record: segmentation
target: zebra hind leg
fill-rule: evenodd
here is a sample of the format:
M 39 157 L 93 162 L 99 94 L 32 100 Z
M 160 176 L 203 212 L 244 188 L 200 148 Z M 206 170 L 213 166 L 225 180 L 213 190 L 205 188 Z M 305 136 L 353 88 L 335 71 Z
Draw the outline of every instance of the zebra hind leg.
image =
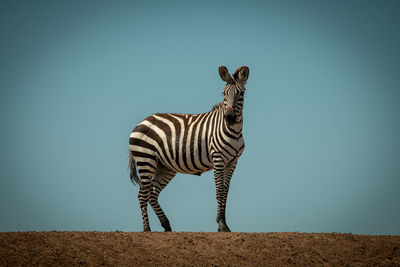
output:
M 138 195 L 138 198 L 141 210 L 143 223 L 144 232 L 149 232 L 151 231 L 148 218 L 147 208 L 150 196 L 150 193 L 153 182 L 152 181 L 153 173 L 154 172 L 148 169 L 141 169 L 138 165 L 138 170 L 140 175 L 141 185 Z
M 166 232 L 171 230 L 170 224 L 168 219 L 158 203 L 158 197 L 160 193 L 172 179 L 176 174 L 176 172 L 171 171 L 163 169 L 164 170 L 158 170 L 155 174 L 153 180 L 152 189 L 151 187 L 149 202 L 154 211 L 158 217 L 160 221 L 162 226 L 165 230 Z

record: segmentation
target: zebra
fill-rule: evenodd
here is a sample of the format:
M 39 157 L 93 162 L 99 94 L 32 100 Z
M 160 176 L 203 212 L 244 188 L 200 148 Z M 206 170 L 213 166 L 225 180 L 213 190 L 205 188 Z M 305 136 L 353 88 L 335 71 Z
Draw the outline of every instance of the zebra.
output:
M 219 66 L 219 75 L 226 84 L 223 90 L 224 98 L 222 102 L 214 105 L 210 112 L 199 114 L 187 114 L 159 113 L 151 115 L 138 124 L 131 133 L 129 139 L 129 160 L 130 178 L 132 183 L 140 186 L 138 196 L 142 217 L 144 231 L 151 231 L 148 218 L 147 207 L 149 203 L 159 219 L 162 227 L 167 231 L 171 231 L 170 223 L 158 202 L 158 196 L 177 173 L 200 175 L 205 172 L 213 169 L 216 188 L 218 232 L 230 232 L 225 216 L 226 202 L 231 179 L 239 158 L 245 147 L 242 133 L 243 119 L 242 114 L 244 99 L 245 87 L 249 74 L 249 69 L 246 65 L 239 68 L 231 75 L 225 66 Z

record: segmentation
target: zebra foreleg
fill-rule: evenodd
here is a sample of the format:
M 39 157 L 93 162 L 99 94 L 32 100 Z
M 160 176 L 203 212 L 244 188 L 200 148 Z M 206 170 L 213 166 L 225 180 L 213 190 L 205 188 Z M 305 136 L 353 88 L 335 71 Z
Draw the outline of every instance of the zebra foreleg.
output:
M 219 226 L 218 229 L 219 232 L 231 232 L 226 222 L 226 208 L 227 198 L 230 186 L 230 181 L 236 166 L 237 162 L 234 162 L 222 169 L 218 169 L 216 168 L 214 173 L 216 186 L 216 190 L 218 206 L 217 218 L 217 222 Z
M 225 177 L 223 185 L 222 193 L 221 210 L 221 219 L 223 223 L 224 224 L 219 224 L 219 231 L 224 232 L 230 232 L 230 230 L 226 223 L 226 210 L 227 198 L 229 190 L 229 186 L 231 177 Z
M 217 216 L 216 220 L 218 224 L 218 232 L 230 232 L 230 230 L 226 223 L 225 212 L 225 205 L 226 197 L 224 197 L 225 186 L 224 185 L 224 174 L 223 170 L 215 170 L 214 173 L 215 182 L 216 186 L 216 197 L 218 206 L 217 207 Z
M 168 219 L 158 203 L 158 197 L 160 193 L 166 186 L 172 178 L 177 174 L 173 172 L 168 172 L 170 173 L 156 173 L 154 177 L 152 189 L 150 193 L 150 197 L 149 202 L 154 211 L 158 217 L 162 226 L 165 230 L 167 232 L 172 230 Z
M 229 192 L 231 178 L 236 167 L 237 162 L 234 162 L 226 167 L 224 171 L 223 187 L 222 194 L 222 208 L 223 220 L 225 223 L 225 225 L 228 229 L 228 231 L 230 231 L 229 229 L 226 224 L 225 213 L 226 215 L 226 208 L 228 192 Z

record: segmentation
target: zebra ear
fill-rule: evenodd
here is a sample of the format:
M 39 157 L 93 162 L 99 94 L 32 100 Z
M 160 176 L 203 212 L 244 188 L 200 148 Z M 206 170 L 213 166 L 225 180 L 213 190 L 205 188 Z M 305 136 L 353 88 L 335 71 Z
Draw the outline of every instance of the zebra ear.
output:
M 247 81 L 249 74 L 249 68 L 247 66 L 243 66 L 239 68 L 238 68 L 233 75 L 233 77 L 237 80 L 239 80 L 245 82 Z
M 228 69 L 224 66 L 220 66 L 219 69 L 219 74 L 222 80 L 228 83 L 232 81 L 232 78 L 228 71 Z

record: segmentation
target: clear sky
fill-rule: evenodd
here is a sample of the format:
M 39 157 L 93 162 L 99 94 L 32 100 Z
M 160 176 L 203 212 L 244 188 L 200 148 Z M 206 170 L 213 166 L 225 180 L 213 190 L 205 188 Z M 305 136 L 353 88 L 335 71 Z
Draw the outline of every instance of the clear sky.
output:
M 0 231 L 63 230 L 142 231 L 142 224 L 137 195 L 138 188 L 131 184 L 128 174 L 128 137 L 134 126 L 147 116 L 157 112 L 198 113 L 206 112 L 222 99 L 223 83 L 218 76 L 218 67 L 225 64 L 231 72 L 243 64 L 250 67 L 244 110 L 244 134 L 246 147 L 232 179 L 227 211 L 228 224 L 233 231 L 252 232 L 296 231 L 303 232 L 351 232 L 359 234 L 400 234 L 400 34 L 400 3 L 396 1 L 289 1 L 137 1 L 0 1 L 0 145 Z M 201 176 L 177 175 L 161 194 L 160 201 L 175 231 L 216 231 L 216 201 L 212 171 Z M 162 231 L 157 218 L 151 210 L 150 223 L 153 230 Z

